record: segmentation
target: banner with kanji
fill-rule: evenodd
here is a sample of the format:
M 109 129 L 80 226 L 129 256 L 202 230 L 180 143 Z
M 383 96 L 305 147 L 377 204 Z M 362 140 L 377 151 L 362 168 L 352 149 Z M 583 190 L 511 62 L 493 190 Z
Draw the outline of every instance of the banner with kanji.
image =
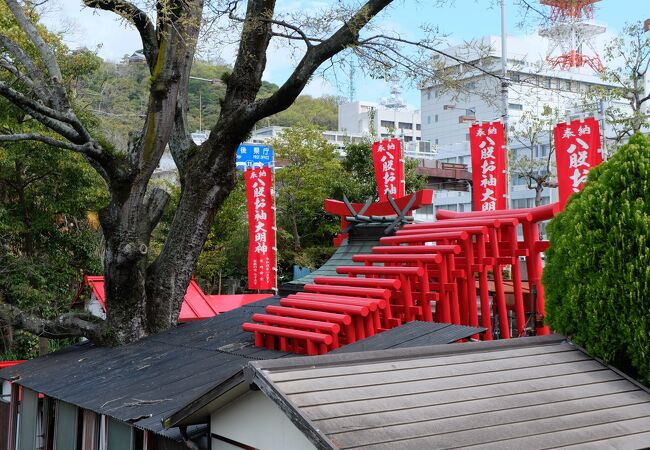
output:
M 473 209 L 481 211 L 501 210 L 506 208 L 506 195 L 507 183 L 505 170 L 506 170 L 504 127 L 501 122 L 474 123 L 470 128 L 470 143 L 472 167 L 473 193 Z
M 245 171 L 246 188 L 248 211 L 249 235 L 248 268 L 248 288 L 252 290 L 268 290 L 275 288 L 275 240 L 274 223 L 275 213 L 273 208 L 272 187 L 273 179 L 272 170 L 266 166 Z
M 581 120 L 575 120 L 569 123 L 559 123 L 554 130 L 554 137 L 558 182 L 559 202 L 563 207 L 573 193 L 581 191 L 586 180 L 589 170 L 602 162 L 601 139 L 598 121 L 594 117 Z
M 387 194 L 390 193 L 393 198 L 399 198 L 405 196 L 404 163 L 401 145 L 399 139 L 391 139 L 372 143 L 372 153 L 379 196 L 379 201 L 387 201 Z

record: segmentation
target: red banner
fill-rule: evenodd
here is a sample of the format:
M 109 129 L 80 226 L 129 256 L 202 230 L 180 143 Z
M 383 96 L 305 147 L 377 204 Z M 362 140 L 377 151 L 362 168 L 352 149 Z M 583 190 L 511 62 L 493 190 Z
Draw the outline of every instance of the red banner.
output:
M 247 201 L 248 205 L 249 238 L 248 265 L 248 288 L 252 290 L 268 290 L 275 287 L 275 242 L 274 221 L 275 215 L 273 207 L 272 188 L 273 178 L 271 169 L 266 166 L 245 171 Z
M 404 162 L 401 145 L 399 139 L 391 139 L 372 143 L 372 153 L 380 201 L 386 201 L 388 192 L 394 198 L 399 198 L 405 196 Z
M 575 120 L 569 123 L 561 123 L 555 126 L 554 132 L 559 198 L 560 203 L 563 207 L 573 193 L 581 191 L 586 180 L 589 170 L 602 162 L 601 140 L 598 121 L 594 117 L 581 120 Z
M 506 167 L 504 141 L 504 125 L 500 122 L 491 122 L 487 123 L 475 123 L 470 128 L 470 141 L 472 168 L 473 192 L 473 209 L 481 211 L 501 210 L 506 208 Z

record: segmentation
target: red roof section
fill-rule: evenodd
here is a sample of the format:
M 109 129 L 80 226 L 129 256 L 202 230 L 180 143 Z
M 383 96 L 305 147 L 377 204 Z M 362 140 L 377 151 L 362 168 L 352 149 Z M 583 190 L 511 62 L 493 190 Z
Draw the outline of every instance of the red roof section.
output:
M 192 279 L 187 289 L 181 309 L 178 322 L 188 322 L 208 318 L 218 314 L 220 311 L 208 302 L 206 296 L 198 285 L 194 279 Z M 91 286 L 94 294 L 105 311 L 104 276 L 85 276 L 85 283 Z
M 211 304 L 213 308 L 217 309 L 218 313 L 221 313 L 232 310 L 253 302 L 271 297 L 271 294 L 240 294 L 236 295 L 206 295 L 207 301 Z
M 186 292 L 179 316 L 179 322 L 188 322 L 208 318 L 218 314 L 238 308 L 249 303 L 257 301 L 272 296 L 269 294 L 250 294 L 228 295 L 206 295 L 192 277 Z M 93 292 L 105 312 L 104 276 L 84 276 L 85 285 L 91 285 Z

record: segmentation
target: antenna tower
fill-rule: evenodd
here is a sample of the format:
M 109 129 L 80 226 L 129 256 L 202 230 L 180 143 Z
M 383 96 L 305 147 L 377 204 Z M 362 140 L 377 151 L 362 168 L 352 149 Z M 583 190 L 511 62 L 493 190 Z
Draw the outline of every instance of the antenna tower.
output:
M 594 47 L 593 40 L 596 36 L 605 32 L 605 27 L 587 22 L 594 19 L 594 4 L 602 0 L 540 0 L 541 4 L 551 7 L 549 25 L 538 32 L 540 36 L 548 38 L 550 42 L 547 54 L 547 60 L 552 69 L 560 68 L 565 70 L 587 66 L 592 68 L 596 72 L 601 72 L 604 68 L 600 57 Z M 591 55 L 584 53 L 585 47 L 592 51 Z M 559 49 L 561 54 L 552 56 Z
M 390 109 L 397 110 L 405 108 L 407 106 L 404 100 L 401 96 L 401 88 L 399 84 L 399 79 L 395 77 L 392 77 L 387 80 L 391 82 L 390 92 L 391 94 L 389 98 L 382 99 L 381 103 L 385 108 Z

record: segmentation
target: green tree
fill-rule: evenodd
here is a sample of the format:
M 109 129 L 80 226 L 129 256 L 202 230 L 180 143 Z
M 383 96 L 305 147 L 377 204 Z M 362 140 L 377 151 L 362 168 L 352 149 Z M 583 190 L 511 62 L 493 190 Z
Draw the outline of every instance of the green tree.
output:
M 0 301 L 44 318 L 53 319 L 70 312 L 71 301 L 80 284 L 83 273 L 101 273 L 100 248 L 100 235 L 95 226 L 94 214 L 107 200 L 101 179 L 77 154 L 72 158 L 60 150 L 47 151 L 45 144 L 29 142 L 0 145 Z M 4 351 L 20 357 L 32 357 L 33 345 L 14 348 L 12 342 L 13 328 L 9 325 L 4 332 Z
M 88 315 L 70 313 L 71 301 L 80 284 L 82 273 L 100 273 L 100 236 L 97 230 L 96 212 L 107 203 L 105 186 L 101 178 L 79 154 L 70 154 L 64 150 L 47 145 L 56 136 L 36 120 L 35 116 L 0 97 L 0 133 L 18 135 L 40 133 L 43 142 L 32 140 L 13 142 L 0 142 L 0 316 L 4 318 L 3 352 L 20 357 L 33 356 L 33 345 L 14 347 L 13 342 L 13 326 L 21 327 L 21 320 L 36 328 L 42 337 L 51 337 L 50 329 L 44 329 L 38 321 L 12 315 L 17 308 L 33 315 L 53 320 L 56 337 L 65 337 L 64 326 Z M 61 42 L 60 38 L 39 27 L 42 37 L 56 52 L 61 68 L 61 86 L 71 98 L 77 98 L 79 79 L 99 68 L 100 60 L 91 52 L 83 50 L 70 52 Z M 7 48 L 20 44 L 24 47 L 24 56 L 37 54 L 37 48 L 30 44 L 4 4 L 0 5 L 0 27 L 5 34 L 0 34 L 0 46 Z M 0 85 L 11 80 L 13 88 L 29 86 L 30 79 L 11 79 L 18 69 L 4 52 L 0 62 Z M 90 130 L 98 125 L 81 110 L 79 115 Z M 33 90 L 41 90 L 41 86 L 33 86 Z
M 297 259 L 306 247 L 321 246 L 323 242 L 329 242 L 336 228 L 336 221 L 324 212 L 323 201 L 340 193 L 341 185 L 344 175 L 336 148 L 327 142 L 319 128 L 312 125 L 294 127 L 284 130 L 278 138 L 272 142 L 277 160 L 282 161 L 283 167 L 276 171 L 278 225 L 281 230 L 288 232 L 290 248 L 280 250 L 293 255 L 293 259 Z
M 239 280 L 239 284 L 247 278 L 248 262 L 248 222 L 244 176 L 240 176 L 231 194 L 217 213 L 206 243 L 200 256 L 195 272 L 195 276 L 206 292 L 218 294 L 222 292 L 224 279 L 230 279 Z
M 559 112 L 545 105 L 541 116 L 529 111 L 524 112 L 518 121 L 512 128 L 510 135 L 513 141 L 520 145 L 516 152 L 512 150 L 509 154 L 508 170 L 513 178 L 524 179 L 527 188 L 535 191 L 535 206 L 541 205 L 543 191 L 553 174 L 554 149 L 553 128 L 559 120 Z M 548 147 L 548 153 L 542 157 L 535 157 L 535 150 L 544 145 Z
M 372 144 L 368 141 L 360 143 L 354 143 L 348 144 L 345 148 L 346 155 L 342 162 L 343 167 L 349 175 L 346 179 L 345 192 L 350 200 L 356 202 L 365 202 L 367 198 L 378 199 L 378 189 L 375 176 L 374 165 L 372 157 Z M 406 158 L 405 165 L 405 190 L 408 194 L 423 189 L 426 185 L 426 178 L 417 174 L 418 161 Z
M 633 370 L 644 383 L 650 383 L 650 309 L 650 184 L 650 139 L 641 135 L 635 135 L 607 162 L 591 170 L 584 190 L 570 199 L 564 212 L 552 220 L 547 229 L 552 244 L 547 252 L 543 279 L 546 295 L 547 324 L 554 330 L 566 334 L 592 354 L 627 371 Z
M 273 125 L 289 127 L 303 125 L 315 125 L 323 128 L 327 130 L 335 130 L 338 126 L 338 110 L 339 98 L 331 96 L 326 96 L 318 98 L 314 98 L 308 95 L 302 95 L 297 98 L 293 105 L 286 110 L 267 118 L 263 122 L 264 125 Z

